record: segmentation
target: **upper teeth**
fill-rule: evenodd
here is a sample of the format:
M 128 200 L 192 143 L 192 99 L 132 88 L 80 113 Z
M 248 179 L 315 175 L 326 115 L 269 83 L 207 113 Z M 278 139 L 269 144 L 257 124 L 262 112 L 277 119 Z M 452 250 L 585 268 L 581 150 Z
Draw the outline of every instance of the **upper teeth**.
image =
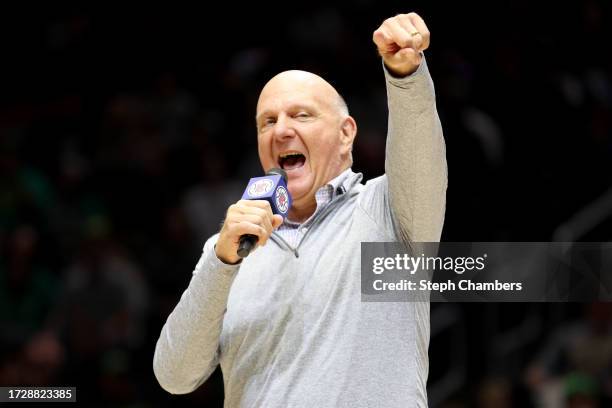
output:
M 280 155 L 280 158 L 283 159 L 291 156 L 295 156 L 302 155 L 301 153 L 293 152 L 289 153 L 284 153 Z

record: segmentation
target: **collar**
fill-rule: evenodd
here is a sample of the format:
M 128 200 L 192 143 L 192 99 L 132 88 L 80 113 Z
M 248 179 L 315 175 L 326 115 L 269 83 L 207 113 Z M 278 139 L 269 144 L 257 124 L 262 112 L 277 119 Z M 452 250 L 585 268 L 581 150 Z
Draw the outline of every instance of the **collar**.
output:
M 332 199 L 338 195 L 344 194 L 348 190 L 345 184 L 352 177 L 350 177 L 353 173 L 351 169 L 352 168 L 348 168 L 339 175 L 326 184 L 324 187 L 330 186 L 332 190 Z

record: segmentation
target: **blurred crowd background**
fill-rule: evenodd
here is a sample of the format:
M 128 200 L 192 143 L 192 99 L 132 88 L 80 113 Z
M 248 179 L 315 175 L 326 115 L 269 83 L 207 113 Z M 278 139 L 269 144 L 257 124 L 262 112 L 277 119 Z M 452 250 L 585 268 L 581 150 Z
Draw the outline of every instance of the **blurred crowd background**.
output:
M 222 407 L 223 383 L 219 372 L 191 395 L 171 397 L 158 386 L 152 371 L 153 350 L 162 325 L 186 287 L 205 240 L 218 230 L 227 206 L 238 199 L 248 179 L 261 173 L 257 157 L 254 112 L 259 89 L 274 73 L 291 68 L 307 69 L 328 79 L 343 94 L 359 126 L 354 168 L 370 179 L 383 173 L 387 110 L 383 73 L 370 36 L 383 20 L 400 12 L 416 11 L 423 16 L 433 36 L 426 56 L 436 87 L 438 105 L 447 144 L 449 183 L 444 241 L 610 241 L 612 237 L 612 6 L 608 1 L 443 3 L 358 0 L 341 2 L 225 4 L 187 9 L 180 6 L 63 7 L 53 4 L 0 13 L 1 74 L 0 79 L 0 385 L 77 386 L 78 400 L 88 406 L 148 407 L 168 405 Z M 610 304 L 506 304 L 432 304 L 429 393 L 431 407 L 612 407 L 612 308 Z

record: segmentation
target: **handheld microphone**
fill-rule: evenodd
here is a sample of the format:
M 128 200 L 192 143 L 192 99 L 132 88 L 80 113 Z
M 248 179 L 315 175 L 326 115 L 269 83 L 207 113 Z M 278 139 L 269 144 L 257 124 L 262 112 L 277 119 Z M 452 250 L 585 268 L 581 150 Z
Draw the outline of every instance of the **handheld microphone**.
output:
M 292 200 L 287 187 L 287 177 L 286 173 L 283 169 L 275 168 L 268 170 L 265 176 L 251 178 L 243 194 L 242 199 L 251 200 L 265 200 L 269 202 L 273 213 L 278 214 L 286 218 L 292 203 Z M 258 239 L 257 235 L 248 234 L 240 236 L 240 243 L 237 251 L 237 255 L 243 258 L 247 257 L 254 247 Z

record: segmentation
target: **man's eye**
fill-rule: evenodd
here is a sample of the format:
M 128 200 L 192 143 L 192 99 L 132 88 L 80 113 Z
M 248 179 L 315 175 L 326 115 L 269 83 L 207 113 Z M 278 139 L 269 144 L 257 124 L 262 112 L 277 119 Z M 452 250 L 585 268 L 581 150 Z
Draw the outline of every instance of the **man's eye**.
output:
M 298 118 L 306 118 L 311 117 L 309 116 L 311 115 L 306 112 L 300 112 L 295 115 Z
M 275 119 L 273 118 L 267 118 L 262 122 L 262 126 L 267 126 L 275 123 Z

